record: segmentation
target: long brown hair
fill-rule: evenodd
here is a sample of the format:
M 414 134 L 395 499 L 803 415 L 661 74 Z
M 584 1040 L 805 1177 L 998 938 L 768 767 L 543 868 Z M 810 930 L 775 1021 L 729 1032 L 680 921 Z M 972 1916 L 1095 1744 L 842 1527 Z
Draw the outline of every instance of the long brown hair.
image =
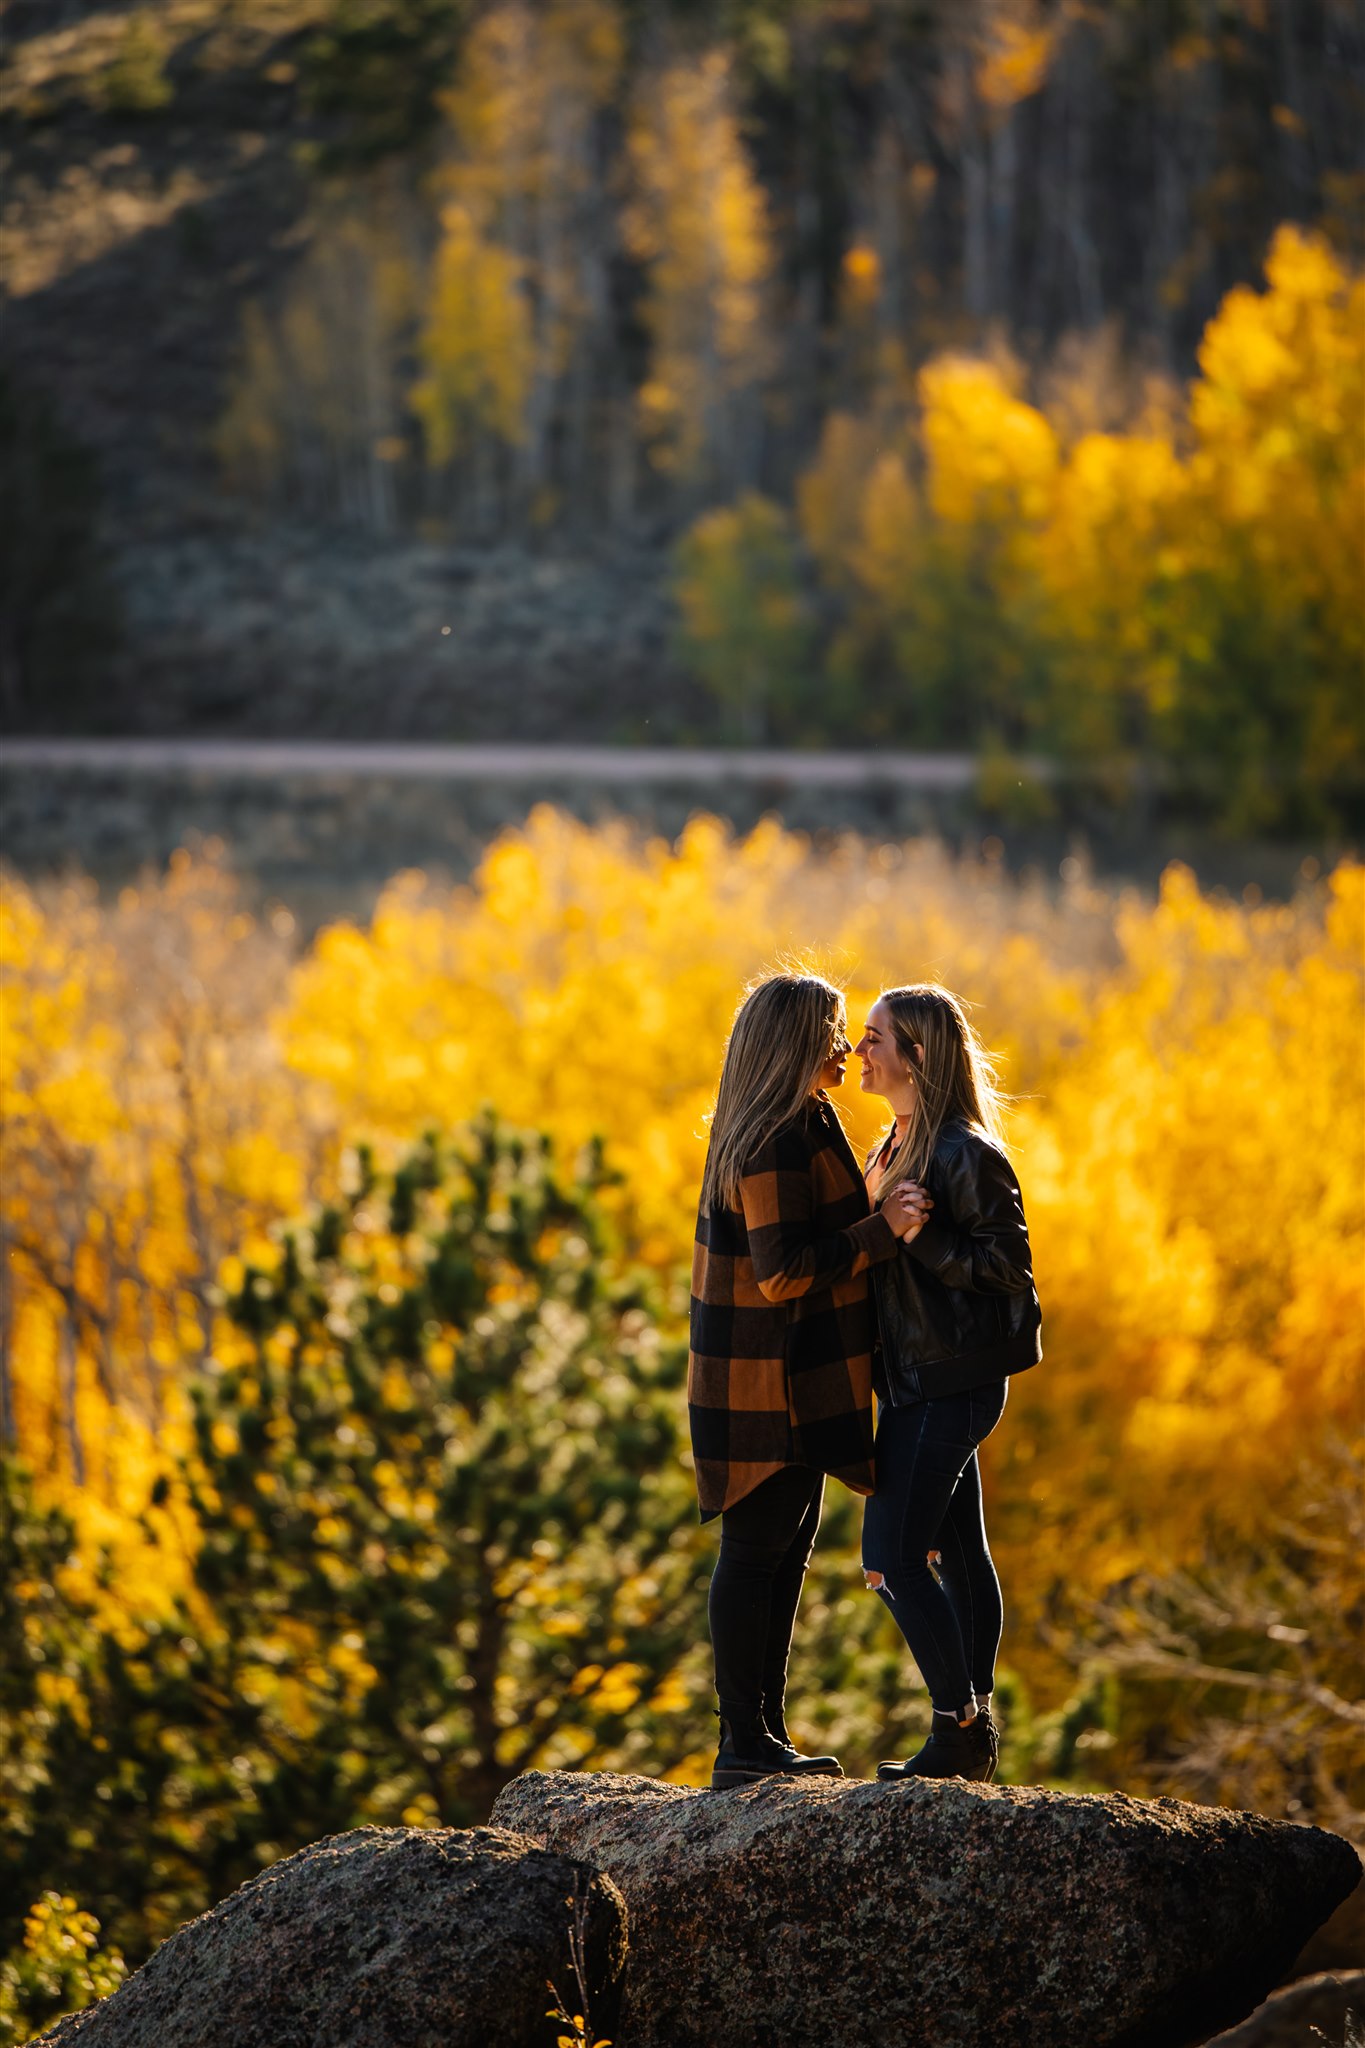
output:
M 701 1194 L 702 1209 L 737 1205 L 743 1165 L 772 1134 L 801 1110 L 811 1095 L 845 1023 L 845 996 L 836 986 L 818 975 L 780 972 L 762 978 L 745 992 L 727 1040 L 714 1108 Z
M 878 999 L 888 1013 L 896 1047 L 915 1077 L 914 1107 L 906 1134 L 894 1152 L 877 1187 L 877 1205 L 903 1180 L 923 1181 L 941 1131 L 947 1122 L 958 1119 L 997 1145 L 1003 1142 L 1000 1111 L 1003 1102 L 993 1062 L 973 1029 L 957 996 L 937 984 L 916 984 L 882 991 Z

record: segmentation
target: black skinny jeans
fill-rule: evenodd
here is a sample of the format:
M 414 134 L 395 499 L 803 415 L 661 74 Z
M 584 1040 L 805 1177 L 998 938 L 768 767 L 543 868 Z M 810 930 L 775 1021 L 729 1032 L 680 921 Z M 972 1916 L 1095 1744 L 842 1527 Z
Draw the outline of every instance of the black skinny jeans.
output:
M 985 1533 L 977 1448 L 999 1421 L 1006 1403 L 1007 1381 L 1001 1381 L 903 1406 L 881 1405 L 877 1428 L 875 1493 L 864 1510 L 863 1568 L 883 1575 L 878 1591 L 900 1628 L 930 1692 L 934 1710 L 959 1714 L 972 1694 L 990 1694 L 1003 1623 L 1002 1595 Z M 937 1577 L 925 1559 L 931 1549 L 942 1554 Z
M 784 1706 L 788 1658 L 803 1581 L 818 1530 L 823 1502 L 824 1474 L 796 1464 L 780 1469 L 721 1515 L 720 1553 L 709 1588 L 709 1618 L 721 1715 L 735 1728 L 746 1729 L 762 1715 L 771 1734 L 785 1735 Z

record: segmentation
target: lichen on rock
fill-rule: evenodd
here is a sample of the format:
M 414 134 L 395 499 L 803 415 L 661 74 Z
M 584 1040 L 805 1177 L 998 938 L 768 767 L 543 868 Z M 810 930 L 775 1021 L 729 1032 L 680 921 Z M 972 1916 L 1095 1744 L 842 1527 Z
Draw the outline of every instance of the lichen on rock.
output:
M 500 1827 L 466 1830 L 367 1827 L 324 1839 L 279 1862 L 173 1934 L 112 1997 L 60 2021 L 39 2039 L 68 2048 L 370 2048 L 552 2048 L 560 2030 L 548 2016 L 550 1979 L 575 2011 L 583 2005 L 569 1947 L 575 1897 L 581 1913 L 590 2019 L 599 2035 L 615 2030 L 626 1950 L 625 1907 L 612 1881 Z
M 1181 1802 L 924 1780 L 892 1784 L 773 1777 L 736 1792 L 705 1793 L 637 1777 L 529 1772 L 499 1795 L 492 1818 L 612 1875 L 628 1903 L 632 1943 L 620 2037 L 633 2048 L 796 2048 L 835 2040 L 875 2048 L 1185 2048 L 1238 2021 L 1266 1996 L 1310 1934 L 1359 1880 L 1351 1845 L 1323 1831 Z

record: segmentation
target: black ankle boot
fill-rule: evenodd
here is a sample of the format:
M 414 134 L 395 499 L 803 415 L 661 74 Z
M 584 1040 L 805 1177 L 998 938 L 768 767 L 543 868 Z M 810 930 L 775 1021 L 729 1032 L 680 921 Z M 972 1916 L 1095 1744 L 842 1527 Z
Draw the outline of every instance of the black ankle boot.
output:
M 985 1781 L 990 1782 L 994 1779 L 999 1761 L 1001 1749 L 1001 1732 L 999 1724 L 994 1718 L 990 1707 L 979 1707 L 978 1718 L 984 1721 L 990 1749 L 990 1762 Z
M 778 1743 L 760 1719 L 732 1723 L 721 1715 L 719 1745 L 711 1781 L 712 1790 L 727 1789 L 754 1782 L 769 1775 L 843 1775 L 841 1766 L 834 1757 L 804 1757 L 789 1744 Z
M 831 1755 L 804 1758 L 793 1741 L 786 1727 L 784 1708 L 771 1706 L 766 1696 L 762 1712 L 762 1723 L 768 1734 L 807 1770 L 821 1770 L 842 1776 L 842 1768 L 837 1758 Z
M 998 1732 L 988 1710 L 981 1710 L 963 1727 L 953 1714 L 934 1712 L 929 1738 L 915 1756 L 902 1763 L 887 1761 L 878 1765 L 877 1778 L 883 1781 L 920 1777 L 960 1777 L 971 1782 L 988 1782 L 995 1772 L 999 1751 Z

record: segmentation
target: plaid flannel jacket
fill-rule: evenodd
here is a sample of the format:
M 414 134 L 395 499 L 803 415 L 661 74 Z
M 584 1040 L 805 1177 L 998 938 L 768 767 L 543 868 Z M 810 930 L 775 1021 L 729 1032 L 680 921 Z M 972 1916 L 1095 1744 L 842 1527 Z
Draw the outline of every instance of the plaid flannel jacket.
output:
M 898 1240 L 883 1215 L 871 1212 L 862 1174 L 832 1106 L 816 1097 L 809 1109 L 775 1133 L 747 1164 L 741 1178 L 740 1207 L 699 1212 L 693 1263 L 688 1384 L 689 1414 L 701 1519 L 710 1520 L 785 1465 L 802 1464 L 826 1472 L 863 1495 L 874 1487 L 871 1373 L 874 1323 L 866 1269 L 897 1254 Z

